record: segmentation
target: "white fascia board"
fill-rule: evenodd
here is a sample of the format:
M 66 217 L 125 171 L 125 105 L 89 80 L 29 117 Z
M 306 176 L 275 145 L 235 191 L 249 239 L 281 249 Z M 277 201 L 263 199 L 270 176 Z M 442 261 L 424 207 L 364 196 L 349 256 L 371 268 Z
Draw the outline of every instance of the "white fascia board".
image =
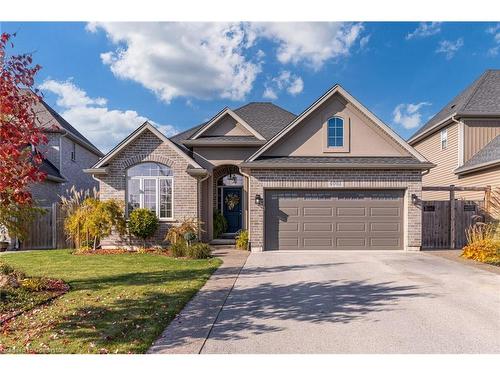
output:
M 168 138 L 152 125 L 147 121 L 128 136 L 92 167 L 92 169 L 100 168 L 105 164 L 111 160 L 122 150 L 146 130 L 150 131 L 154 134 L 161 140 L 166 143 L 175 151 L 181 156 L 188 162 L 197 168 L 202 168 L 199 164 L 185 153 L 176 145 Z
M 425 162 L 427 161 L 424 156 L 419 153 L 388 126 L 379 119 L 370 111 L 345 90 L 341 86 L 337 84 L 328 91 L 281 131 L 272 138 L 262 147 L 246 160 L 249 161 L 253 161 L 264 152 L 290 131 L 315 110 L 336 93 L 339 93 L 355 106 L 365 115 L 383 130 L 405 149 L 412 155 L 416 157 L 420 161 Z
M 220 112 L 211 120 L 189 139 L 195 140 L 196 139 L 213 126 L 225 115 L 229 115 L 257 138 L 261 140 L 266 140 L 263 136 L 254 129 L 245 121 L 233 111 L 227 107 L 226 107 Z

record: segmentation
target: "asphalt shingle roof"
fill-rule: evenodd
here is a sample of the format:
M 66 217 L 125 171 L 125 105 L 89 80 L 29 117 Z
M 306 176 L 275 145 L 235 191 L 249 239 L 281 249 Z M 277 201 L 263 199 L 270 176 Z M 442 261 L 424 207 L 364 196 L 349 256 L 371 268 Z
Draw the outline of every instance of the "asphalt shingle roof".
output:
M 458 117 L 462 115 L 475 115 L 479 114 L 490 115 L 500 115 L 500 70 L 487 70 L 478 78 L 445 106 L 423 126 L 410 137 L 410 140 L 422 134 L 426 131 L 447 118 L 456 113 Z
M 63 179 L 63 177 L 60 173 L 59 169 L 47 159 L 44 159 L 39 167 L 39 170 L 48 174 L 49 175 Z
M 263 157 L 251 162 L 247 162 L 246 164 L 255 166 L 273 164 L 277 166 L 284 164 L 307 164 L 312 163 L 321 165 L 322 164 L 353 164 L 366 165 L 367 168 L 374 165 L 382 165 L 386 164 L 391 166 L 398 165 L 404 166 L 407 165 L 411 165 L 426 164 L 413 157 L 332 157 L 328 156 L 324 157 L 310 157 L 288 156 L 280 156 L 278 157 Z
M 233 111 L 244 120 L 267 140 L 271 138 L 298 116 L 284 109 L 269 102 L 252 102 Z
M 36 116 L 36 121 L 39 127 L 44 130 L 49 131 L 65 131 L 72 134 L 75 137 L 81 140 L 82 143 L 87 145 L 91 149 L 94 151 L 99 151 L 88 139 L 61 116 L 53 109 L 42 99 L 37 103 L 35 105 L 33 109 Z M 22 90 L 26 92 L 26 89 Z
M 454 171 L 457 173 L 459 173 L 474 169 L 476 167 L 481 165 L 498 161 L 500 163 L 500 134 L 491 141 L 484 147 L 474 155 L 466 162 L 459 168 Z
M 213 144 L 236 143 L 243 143 L 262 144 L 266 142 L 259 139 L 254 136 L 211 136 L 209 137 L 201 137 L 195 140 L 183 140 L 184 144 L 197 144 L 195 143 Z
M 290 123 L 297 116 L 290 112 L 269 102 L 252 102 L 234 110 L 234 112 L 250 125 L 255 130 L 267 140 L 268 140 Z M 187 140 L 206 124 L 206 122 L 171 137 L 171 140 L 178 145 L 182 145 L 183 141 Z M 203 137 L 203 139 L 207 139 L 209 137 Z

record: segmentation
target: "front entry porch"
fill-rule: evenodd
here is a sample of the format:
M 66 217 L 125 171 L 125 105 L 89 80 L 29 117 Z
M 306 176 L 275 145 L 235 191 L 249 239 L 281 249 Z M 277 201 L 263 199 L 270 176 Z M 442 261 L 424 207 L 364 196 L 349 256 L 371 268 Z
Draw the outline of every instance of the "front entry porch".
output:
M 240 174 L 239 168 L 235 165 L 225 165 L 214 168 L 210 181 L 212 193 L 208 195 L 211 202 L 210 206 L 212 212 L 210 214 L 211 221 L 210 240 L 219 240 L 217 242 L 234 242 L 234 239 L 238 232 L 247 228 L 247 188 L 248 184 L 245 177 Z M 225 223 L 224 230 L 215 231 L 214 224 L 216 220 L 216 216 L 222 216 Z

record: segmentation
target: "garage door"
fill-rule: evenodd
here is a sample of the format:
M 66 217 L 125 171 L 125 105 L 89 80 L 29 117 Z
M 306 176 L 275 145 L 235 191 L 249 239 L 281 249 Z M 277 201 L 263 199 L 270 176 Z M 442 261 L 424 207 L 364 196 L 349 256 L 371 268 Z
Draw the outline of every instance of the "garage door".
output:
M 317 190 L 267 190 L 265 197 L 265 250 L 399 250 L 403 249 L 403 203 L 404 191 L 394 190 L 345 191 Z

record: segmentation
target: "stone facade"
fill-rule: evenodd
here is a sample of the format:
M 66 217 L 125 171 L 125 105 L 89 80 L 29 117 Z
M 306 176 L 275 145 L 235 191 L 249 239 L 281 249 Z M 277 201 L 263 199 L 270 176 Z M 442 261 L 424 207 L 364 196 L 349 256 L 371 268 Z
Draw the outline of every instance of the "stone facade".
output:
M 376 189 L 405 189 L 405 250 L 416 251 L 420 250 L 421 244 L 421 208 L 412 202 L 412 195 L 415 194 L 420 200 L 422 191 L 421 172 L 417 170 L 413 171 L 401 170 L 330 170 L 320 169 L 316 170 L 292 169 L 287 170 L 281 169 L 251 169 L 250 174 L 249 192 L 250 214 L 250 238 L 252 251 L 262 251 L 264 244 L 264 205 L 257 205 L 253 197 L 258 194 L 265 198 L 264 190 L 269 188 L 296 189 L 302 188 L 311 189 L 332 189 L 328 184 L 332 181 L 342 181 L 344 185 L 343 189 L 357 188 Z
M 198 217 L 198 181 L 185 172 L 189 165 L 186 159 L 169 145 L 161 140 L 150 131 L 146 130 L 109 162 L 107 175 L 99 176 L 100 199 L 116 199 L 125 203 L 126 193 L 126 174 L 127 168 L 142 162 L 152 161 L 160 163 L 173 169 L 173 220 L 160 220 L 160 226 L 150 242 L 162 245 L 167 229 L 185 217 Z M 122 237 L 114 235 L 102 241 L 103 247 L 129 246 L 137 246 L 140 242 L 128 236 Z

